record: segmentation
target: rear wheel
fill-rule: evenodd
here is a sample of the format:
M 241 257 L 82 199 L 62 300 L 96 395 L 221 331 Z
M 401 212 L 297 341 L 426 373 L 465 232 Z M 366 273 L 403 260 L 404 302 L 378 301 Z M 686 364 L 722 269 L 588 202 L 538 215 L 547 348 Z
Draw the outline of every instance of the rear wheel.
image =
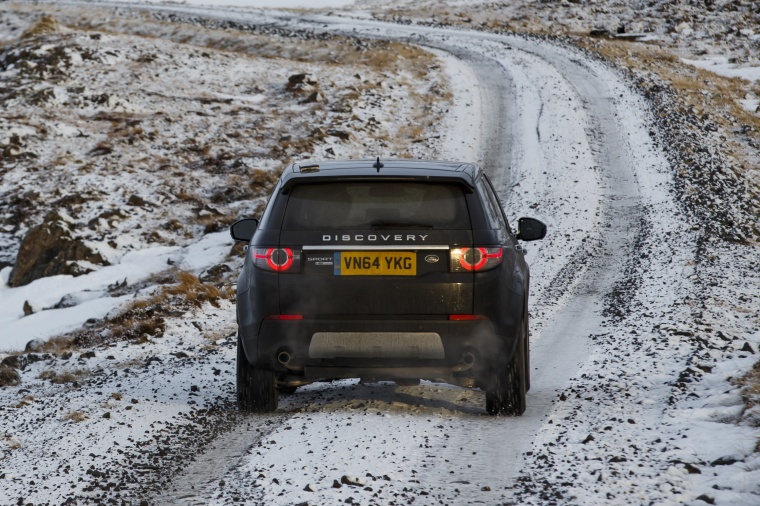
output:
M 523 414 L 526 408 L 526 382 L 524 348 L 523 343 L 519 343 L 512 359 L 504 368 L 496 368 L 491 371 L 486 390 L 486 409 L 489 414 L 494 415 L 519 416 Z
M 526 392 L 530 390 L 530 357 L 529 334 L 529 326 L 528 321 L 527 310 L 524 323 L 524 332 L 523 337 L 524 347 L 525 351 L 524 352 L 525 382 L 526 386 L 525 388 Z
M 278 402 L 278 395 L 275 376 L 274 372 L 259 369 L 249 364 L 244 352 L 240 338 L 237 339 L 237 398 L 239 409 L 243 411 L 259 413 L 266 413 L 276 411 Z

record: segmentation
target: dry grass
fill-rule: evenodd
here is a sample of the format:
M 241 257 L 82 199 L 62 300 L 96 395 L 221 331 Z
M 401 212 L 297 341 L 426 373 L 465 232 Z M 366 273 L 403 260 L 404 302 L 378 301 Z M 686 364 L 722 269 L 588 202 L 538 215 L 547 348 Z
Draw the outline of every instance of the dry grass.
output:
M 92 30 L 107 33 L 136 35 L 147 38 L 156 38 L 197 46 L 201 57 L 212 57 L 206 53 L 200 52 L 203 48 L 231 52 L 269 59 L 286 59 L 298 62 L 324 63 L 350 67 L 366 66 L 380 72 L 405 70 L 418 77 L 427 74 L 427 66 L 435 60 L 430 53 L 418 47 L 398 42 L 374 40 L 362 40 L 349 37 L 335 36 L 307 39 L 273 35 L 261 35 L 245 31 L 240 31 L 224 22 L 211 23 L 206 27 L 175 22 L 160 22 L 148 14 L 132 18 L 114 18 L 105 10 L 99 10 L 95 7 L 88 7 L 86 11 L 70 6 L 63 8 L 47 5 L 41 8 L 33 5 L 27 5 L 22 8 L 32 11 L 44 10 L 55 14 L 58 19 L 69 27 L 84 30 Z M 144 55 L 142 64 L 150 64 L 153 60 L 152 55 Z
M 21 381 L 18 372 L 14 369 L 0 364 L 0 387 L 13 386 L 20 384 Z
M 61 418 L 65 421 L 71 421 L 77 423 L 84 421 L 88 418 L 83 412 L 79 411 L 70 411 Z
M 219 308 L 218 300 L 222 297 L 222 292 L 217 288 L 212 285 L 202 283 L 198 277 L 191 273 L 187 272 L 180 272 L 177 276 L 178 283 L 176 285 L 165 287 L 162 291 L 164 295 L 178 295 L 183 297 L 187 301 L 198 307 L 200 307 L 204 302 L 208 302 Z
M 686 107 L 690 107 L 697 116 L 707 117 L 722 129 L 721 134 L 726 135 L 727 153 L 740 161 L 736 164 L 753 187 L 752 192 L 755 196 L 760 198 L 760 181 L 754 180 L 757 176 L 750 173 L 757 168 L 749 162 L 751 149 L 735 134 L 738 129 L 760 132 L 760 115 L 754 114 L 744 109 L 738 101 L 744 98 L 748 92 L 760 93 L 760 85 L 752 85 L 743 79 L 724 77 L 702 69 L 683 63 L 673 54 L 668 51 L 645 44 L 636 44 L 612 40 L 601 40 L 581 38 L 576 42 L 581 46 L 597 52 L 604 57 L 628 68 L 652 72 L 671 85 Z
M 55 18 L 49 15 L 42 15 L 34 25 L 22 33 L 21 38 L 26 39 L 48 34 L 57 32 L 61 29 Z
M 413 142 L 421 140 L 424 138 L 425 128 L 422 124 L 418 123 L 411 123 L 404 125 L 400 128 L 399 133 L 403 140 L 409 142 Z
M 86 377 L 90 376 L 91 372 L 86 369 L 73 369 L 75 370 L 63 371 L 46 370 L 41 372 L 38 378 L 44 380 L 48 380 L 54 384 L 69 384 L 74 383 Z
M 12 406 L 12 407 L 16 409 L 20 409 L 26 406 L 33 404 L 36 400 L 36 398 L 30 395 L 25 395 L 22 399 Z
M 1 439 L 4 439 L 8 447 L 8 448 L 13 450 L 22 448 L 23 445 L 21 443 L 17 438 L 7 435 L 6 435 Z
M 742 396 L 748 409 L 753 407 L 760 406 L 760 360 L 754 366 L 752 370 L 742 377 L 733 381 L 738 385 L 742 387 Z M 760 426 L 760 416 L 754 421 L 755 425 Z
M 144 342 L 151 338 L 162 337 L 165 331 L 165 318 L 167 313 L 174 312 L 178 309 L 190 309 L 185 306 L 197 308 L 207 303 L 219 308 L 219 302 L 221 298 L 232 299 L 235 295 L 233 286 L 226 286 L 220 289 L 213 285 L 201 282 L 199 278 L 191 273 L 182 271 L 176 273 L 169 279 L 154 279 L 158 284 L 167 284 L 151 297 L 132 302 L 123 313 L 107 321 L 103 325 L 111 330 L 111 337 L 118 340 L 126 340 L 131 339 Z
M 753 413 L 747 421 L 752 425 L 756 427 L 760 427 L 760 360 L 754 366 L 752 370 L 745 375 L 732 381 L 737 385 L 742 387 L 741 393 L 744 404 L 745 419 L 747 413 Z M 760 453 L 760 437 L 756 445 L 756 451 Z
M 434 56 L 421 48 L 391 41 L 363 40 L 351 37 L 333 36 L 306 38 L 272 35 L 259 35 L 222 22 L 210 23 L 205 27 L 188 23 L 159 21 L 151 14 L 115 17 L 106 9 L 23 4 L 12 8 L 32 15 L 46 13 L 54 15 L 61 24 L 76 30 L 95 30 L 119 36 L 123 34 L 172 41 L 187 46 L 192 58 L 217 60 L 235 58 L 239 55 L 280 60 L 292 68 L 292 62 L 303 62 L 303 72 L 313 70 L 308 64 L 324 65 L 315 87 L 326 97 L 326 102 L 307 104 L 310 120 L 307 131 L 300 131 L 305 113 L 281 108 L 271 111 L 263 111 L 256 107 L 224 106 L 227 102 L 213 97 L 199 99 L 207 112 L 217 108 L 225 114 L 247 116 L 249 128 L 222 133 L 219 138 L 212 138 L 203 130 L 187 137 L 193 142 L 176 146 L 173 153 L 162 162 L 148 160 L 140 170 L 160 171 L 167 182 L 167 189 L 183 202 L 201 207 L 207 201 L 218 204 L 254 199 L 268 193 L 278 177 L 277 171 L 253 171 L 250 185 L 219 184 L 216 191 L 196 190 L 192 175 L 193 170 L 210 172 L 222 180 L 239 175 L 249 175 L 245 159 L 272 158 L 284 163 L 293 159 L 313 157 L 325 141 L 307 135 L 313 128 L 347 130 L 364 128 L 354 119 L 349 127 L 347 117 L 335 118 L 336 114 L 350 115 L 357 103 L 383 86 L 402 87 L 411 94 L 437 64 Z M 156 137 L 156 119 L 149 115 L 131 113 L 101 112 L 91 117 L 81 117 L 82 121 L 99 121 L 108 136 L 93 145 L 89 155 L 95 159 L 98 172 L 110 171 L 109 163 L 127 158 L 126 151 L 138 151 Z M 419 132 L 406 132 L 398 144 L 382 137 L 396 137 L 396 131 L 384 132 L 370 139 L 382 149 L 397 152 L 399 156 L 412 156 L 404 142 L 425 140 Z M 431 114 L 432 105 L 442 98 L 435 92 L 419 94 L 415 99 L 423 101 L 411 117 L 412 123 L 429 126 L 432 120 L 437 124 L 441 113 Z M 168 65 L 164 55 L 147 49 L 139 53 L 135 73 L 153 76 L 150 67 Z M 227 225 L 205 216 L 192 218 L 184 232 L 190 236 L 200 230 L 211 233 Z M 251 92 L 277 93 L 280 83 L 268 82 L 265 78 L 250 81 Z M 338 88 L 330 79 L 335 74 L 358 77 L 351 85 Z M 173 235 L 152 234 L 148 231 L 145 236 L 148 241 L 172 245 Z M 187 178 L 170 180 L 166 176 L 181 166 Z M 248 139 L 250 148 L 243 151 L 238 144 L 240 138 Z M 162 100 L 178 99 L 167 92 L 159 94 Z M 239 139 L 228 149 L 226 139 Z M 123 171 L 142 165 L 133 161 Z M 286 99 L 300 101 L 305 97 L 297 96 Z M 65 165 L 71 161 L 62 158 L 59 162 Z

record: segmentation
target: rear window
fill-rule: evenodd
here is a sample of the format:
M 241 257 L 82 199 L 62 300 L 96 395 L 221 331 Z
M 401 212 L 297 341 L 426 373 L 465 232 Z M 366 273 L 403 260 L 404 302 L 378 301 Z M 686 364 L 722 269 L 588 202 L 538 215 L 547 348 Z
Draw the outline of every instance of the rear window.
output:
M 379 229 L 470 229 L 470 221 L 463 188 L 456 184 L 393 182 L 344 182 L 338 183 L 304 184 L 296 186 L 291 190 L 283 222 L 283 230 L 340 229 L 360 229 L 364 230 Z

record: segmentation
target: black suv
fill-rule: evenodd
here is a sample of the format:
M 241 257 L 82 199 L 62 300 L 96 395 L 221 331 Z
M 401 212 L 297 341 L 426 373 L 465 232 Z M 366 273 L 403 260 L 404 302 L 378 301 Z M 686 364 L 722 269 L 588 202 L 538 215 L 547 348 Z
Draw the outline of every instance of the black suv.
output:
M 525 394 L 529 387 L 528 304 L 529 272 L 518 242 L 544 238 L 547 227 L 536 219 L 520 218 L 517 235 L 511 231 L 493 187 L 480 167 L 468 163 L 380 159 L 295 163 L 284 171 L 260 220 L 244 218 L 230 228 L 233 239 L 249 242 L 237 287 L 238 350 L 237 361 L 237 393 L 240 409 L 266 413 L 277 409 L 278 391 L 290 391 L 309 382 L 342 378 L 395 381 L 400 384 L 413 384 L 425 379 L 484 389 L 488 414 L 522 415 L 526 407 Z

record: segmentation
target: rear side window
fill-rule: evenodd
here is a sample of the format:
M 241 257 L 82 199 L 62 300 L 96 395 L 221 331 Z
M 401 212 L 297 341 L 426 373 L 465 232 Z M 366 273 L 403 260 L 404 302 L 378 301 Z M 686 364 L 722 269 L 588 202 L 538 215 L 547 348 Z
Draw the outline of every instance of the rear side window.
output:
M 483 176 L 476 184 L 481 195 L 488 220 L 489 223 L 492 229 L 508 229 L 498 200 L 489 183 L 488 183 Z
M 359 229 L 363 230 L 403 228 L 434 229 L 470 229 L 470 221 L 463 188 L 456 184 L 396 182 L 345 182 L 337 183 L 301 184 L 291 190 L 282 226 L 283 230 Z

